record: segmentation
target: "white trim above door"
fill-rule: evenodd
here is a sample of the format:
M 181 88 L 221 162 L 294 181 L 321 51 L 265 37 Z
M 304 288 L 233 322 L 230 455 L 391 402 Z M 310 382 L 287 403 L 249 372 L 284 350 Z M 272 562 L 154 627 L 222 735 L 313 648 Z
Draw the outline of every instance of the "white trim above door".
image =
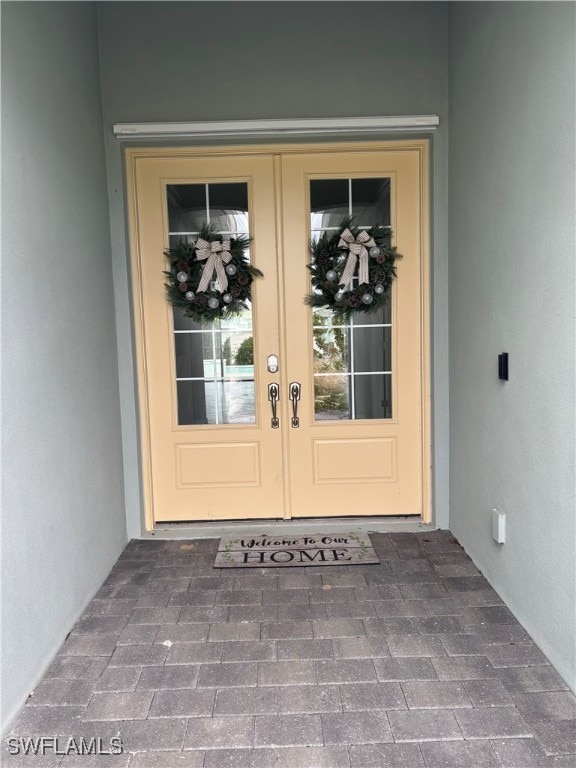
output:
M 332 118 L 280 119 L 204 122 L 116 123 L 113 128 L 114 134 L 119 138 L 176 138 L 180 137 L 195 138 L 268 138 L 325 136 L 380 134 L 398 132 L 409 132 L 428 133 L 434 131 L 439 124 L 439 117 L 435 115 L 417 115 L 413 116 L 391 116 Z

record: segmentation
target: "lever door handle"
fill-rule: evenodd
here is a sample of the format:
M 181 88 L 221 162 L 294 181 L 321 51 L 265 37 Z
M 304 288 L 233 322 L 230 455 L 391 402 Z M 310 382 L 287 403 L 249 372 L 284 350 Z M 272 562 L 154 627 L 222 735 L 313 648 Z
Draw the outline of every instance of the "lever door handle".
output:
M 277 416 L 277 404 L 279 400 L 279 387 L 277 383 L 270 383 L 268 386 L 268 399 L 271 403 L 272 414 L 271 423 L 271 427 L 276 430 L 279 426 L 279 420 Z
M 296 382 L 292 382 L 289 386 L 289 398 L 292 403 L 292 410 L 293 414 L 291 420 L 291 424 L 292 428 L 299 428 L 299 418 L 297 414 L 298 408 L 298 401 L 300 400 L 301 392 L 301 387 L 300 383 Z

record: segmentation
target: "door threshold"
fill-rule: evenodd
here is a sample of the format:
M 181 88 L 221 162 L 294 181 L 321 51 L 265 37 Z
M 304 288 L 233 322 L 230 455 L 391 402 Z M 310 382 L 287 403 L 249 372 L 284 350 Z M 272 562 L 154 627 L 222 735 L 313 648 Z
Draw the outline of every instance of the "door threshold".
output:
M 428 532 L 438 529 L 435 525 L 422 522 L 420 516 L 411 518 L 407 517 L 333 518 L 297 518 L 290 520 L 271 520 L 209 521 L 178 523 L 158 523 L 153 530 L 142 533 L 140 539 L 158 539 L 165 540 L 218 538 L 230 535 L 253 535 L 256 531 L 260 534 L 292 535 L 297 531 L 303 534 L 317 532 L 319 528 L 335 532 L 346 531 L 373 532 L 382 533 Z

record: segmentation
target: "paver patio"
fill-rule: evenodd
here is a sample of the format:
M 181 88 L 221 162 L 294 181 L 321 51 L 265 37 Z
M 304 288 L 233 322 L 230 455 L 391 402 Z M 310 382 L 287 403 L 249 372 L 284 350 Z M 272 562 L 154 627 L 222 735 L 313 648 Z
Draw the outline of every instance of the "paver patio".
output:
M 576 765 L 575 697 L 450 534 L 442 532 L 371 534 L 381 565 L 309 567 L 297 571 L 212 569 L 217 540 L 131 540 L 107 579 L 71 633 L 9 734 L 10 738 L 55 737 L 61 753 L 73 741 L 100 739 L 106 748 L 114 737 L 122 739 L 122 755 L 62 756 L 49 749 L 43 757 L 9 756 L 8 742 L 3 745 L 4 766 L 36 765 L 48 768 L 98 765 L 122 768 L 450 768 L 567 768 Z

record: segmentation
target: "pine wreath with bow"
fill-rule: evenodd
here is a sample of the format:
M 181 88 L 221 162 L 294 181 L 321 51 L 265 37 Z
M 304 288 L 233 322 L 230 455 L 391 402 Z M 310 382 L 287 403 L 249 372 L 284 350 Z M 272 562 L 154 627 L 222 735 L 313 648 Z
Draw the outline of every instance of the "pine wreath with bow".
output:
M 396 275 L 395 260 L 402 257 L 391 244 L 392 232 L 391 228 L 377 225 L 366 229 L 353 226 L 353 219 L 349 218 L 343 221 L 338 231 L 334 233 L 325 232 L 311 244 L 311 263 L 307 265 L 311 274 L 312 292 L 305 297 L 305 303 L 316 308 L 331 308 L 338 319 L 347 320 L 355 313 L 370 313 L 378 311 L 389 301 L 391 285 Z M 352 279 L 357 272 L 359 277 L 356 284 Z
M 170 264 L 170 269 L 164 273 L 168 279 L 165 286 L 167 299 L 171 305 L 182 310 L 184 315 L 200 323 L 207 324 L 218 318 L 222 319 L 239 314 L 248 308 L 247 302 L 252 300 L 251 289 L 254 278 L 264 276 L 261 271 L 249 263 L 245 251 L 249 245 L 250 238 L 242 235 L 229 239 L 217 233 L 215 227 L 204 224 L 195 243 L 182 240 L 173 248 L 167 249 L 164 253 Z

